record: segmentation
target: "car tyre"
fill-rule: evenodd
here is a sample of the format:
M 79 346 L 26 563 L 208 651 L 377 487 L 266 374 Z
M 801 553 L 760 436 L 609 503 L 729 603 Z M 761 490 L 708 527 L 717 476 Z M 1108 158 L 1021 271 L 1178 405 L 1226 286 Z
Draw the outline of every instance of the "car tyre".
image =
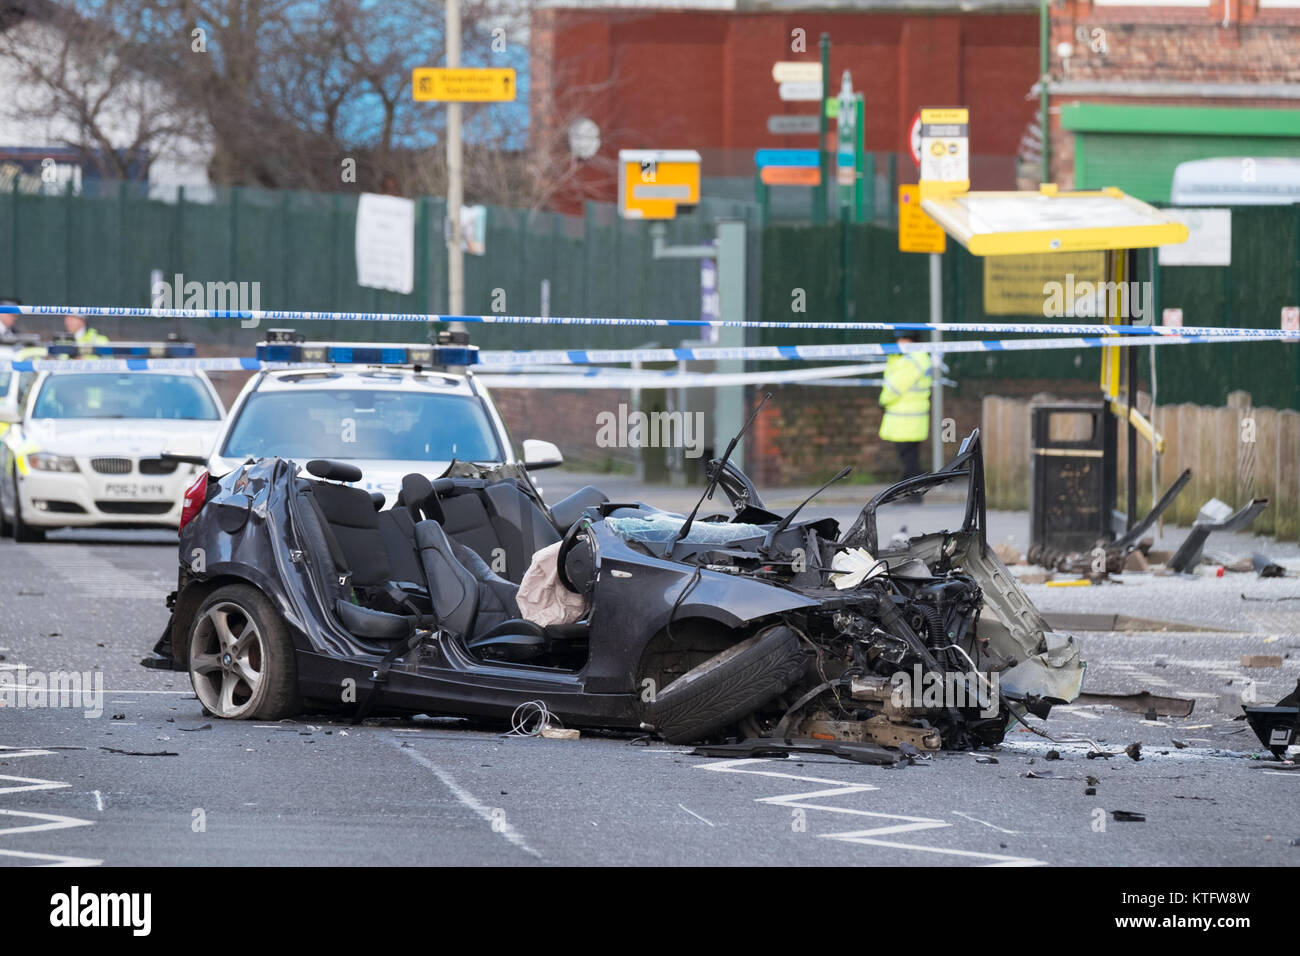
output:
M 223 719 L 279 720 L 297 713 L 301 708 L 297 684 L 296 655 L 286 622 L 261 590 L 247 584 L 232 584 L 217 589 L 202 603 L 191 622 L 188 639 L 190 679 L 203 710 Z
M 14 516 L 12 528 L 12 533 L 15 541 L 22 543 L 34 543 L 46 541 L 46 531 L 41 528 L 32 527 L 23 520 L 17 480 L 16 476 L 13 483 L 14 503 Z
M 806 654 L 795 632 L 785 625 L 778 625 L 767 629 L 711 657 L 656 693 L 647 710 L 649 721 L 670 744 L 694 742 L 725 729 L 782 694 L 798 680 L 806 668 Z

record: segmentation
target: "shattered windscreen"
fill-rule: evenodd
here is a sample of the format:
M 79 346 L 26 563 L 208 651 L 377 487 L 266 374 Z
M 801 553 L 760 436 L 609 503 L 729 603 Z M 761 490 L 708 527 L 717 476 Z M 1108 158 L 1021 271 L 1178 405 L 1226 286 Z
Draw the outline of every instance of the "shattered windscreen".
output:
M 686 519 L 681 516 L 663 513 L 642 516 L 606 519 L 605 524 L 617 534 L 626 539 L 647 542 L 666 542 L 674 537 Z M 692 525 L 688 534 L 682 540 L 686 543 L 713 545 L 724 545 L 733 541 L 767 534 L 766 529 L 758 525 L 743 523 L 696 521 Z

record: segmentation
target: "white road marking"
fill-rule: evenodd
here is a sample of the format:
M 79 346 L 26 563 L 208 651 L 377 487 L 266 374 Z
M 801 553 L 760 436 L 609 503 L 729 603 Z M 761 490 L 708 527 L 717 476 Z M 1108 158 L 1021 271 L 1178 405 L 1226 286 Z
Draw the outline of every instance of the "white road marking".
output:
M 32 749 L 22 748 L 0 745 L 0 757 L 7 759 L 11 759 L 21 757 L 53 755 L 54 750 Z
M 104 808 L 103 798 L 101 792 L 98 790 L 94 790 L 93 794 L 95 798 L 96 808 L 98 811 L 102 812 Z
M 11 817 L 20 817 L 46 821 L 42 823 L 19 826 L 0 827 L 0 835 L 63 829 L 81 826 L 93 825 L 92 821 L 88 821 L 77 818 L 0 808 L 0 816 Z
M 0 856 L 22 859 L 27 859 L 44 861 L 41 865 L 52 867 L 82 867 L 97 866 L 102 864 L 102 860 L 66 856 L 0 849 Z
M 776 771 L 751 769 L 755 764 L 768 764 L 771 760 L 760 758 L 742 758 L 735 760 L 700 763 L 695 768 L 719 772 L 750 774 L 832 786 L 826 788 L 770 797 L 756 798 L 756 802 L 795 808 L 810 809 L 900 822 L 861 830 L 818 835 L 822 838 L 868 845 L 990 861 L 990 866 L 1033 866 L 1046 865 L 1046 861 L 1030 858 L 905 843 L 879 839 L 883 836 L 951 827 L 951 823 L 938 819 L 870 811 L 841 806 L 806 802 L 812 799 L 825 799 L 875 791 L 880 789 L 874 785 L 785 773 Z
M 950 811 L 955 815 L 1006 834 L 1016 834 L 1019 832 L 1013 830 L 1005 829 L 983 820 L 974 817 L 959 811 Z
M 467 791 L 462 788 L 448 772 L 423 756 L 414 747 L 403 747 L 396 738 L 388 738 L 394 747 L 407 755 L 434 774 L 460 802 L 490 824 L 493 832 L 498 833 L 513 845 L 535 857 L 542 859 L 541 854 L 530 846 L 521 835 L 505 819 L 495 819 L 492 809 L 483 804 Z
M 679 803 L 679 808 L 699 820 L 711 827 L 715 827 L 710 821 L 681 804 Z
M 38 813 L 0 808 L 0 818 L 22 818 L 44 822 L 30 824 L 0 827 L 0 836 L 48 831 L 93 825 L 93 821 L 59 815 Z M 55 866 L 96 866 L 102 864 L 103 860 L 5 849 L 0 849 L 0 857 L 37 861 L 38 865 Z M 66 782 L 2 775 L 0 781 L 13 781 L 9 786 L 0 786 L 0 795 L 15 793 L 61 789 L 72 786 Z M 55 751 L 51 750 L 0 745 L 0 756 L 7 760 L 18 757 L 54 756 Z
M 0 786 L 0 794 L 28 791 L 36 791 L 58 789 L 69 787 L 70 783 L 6 775 L 0 775 L 0 781 L 19 781 L 21 785 Z

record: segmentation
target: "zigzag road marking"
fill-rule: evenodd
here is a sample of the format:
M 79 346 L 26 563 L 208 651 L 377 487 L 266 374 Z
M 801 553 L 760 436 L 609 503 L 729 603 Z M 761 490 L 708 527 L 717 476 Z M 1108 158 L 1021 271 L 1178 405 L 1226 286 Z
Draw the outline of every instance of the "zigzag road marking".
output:
M 59 815 L 0 808 L 0 823 L 6 822 L 5 817 L 15 821 L 15 825 L 0 827 L 0 838 L 10 835 L 48 831 L 93 825 L 93 821 Z M 32 861 L 35 865 L 54 866 L 94 866 L 102 864 L 102 860 L 61 855 L 12 850 L 0 848 L 0 857 Z M 70 783 L 9 775 L 0 775 L 0 795 L 22 792 L 53 790 L 69 787 Z M 0 745 L 0 756 L 7 760 L 19 757 L 45 756 L 54 755 L 54 751 L 35 748 L 23 748 Z M 22 824 L 18 823 L 18 818 L 41 822 Z
M 863 810 L 845 806 L 811 802 L 879 790 L 875 785 L 792 774 L 771 770 L 747 769 L 754 765 L 771 763 L 765 758 L 742 758 L 735 760 L 699 764 L 696 768 L 720 772 L 750 774 L 830 786 L 815 790 L 775 796 L 756 798 L 757 802 L 793 808 L 809 809 L 899 822 L 858 830 L 818 835 L 824 838 L 860 844 L 990 861 L 988 866 L 1046 866 L 1046 861 L 1030 858 L 939 847 L 879 839 L 884 836 L 952 827 L 951 823 L 938 819 Z

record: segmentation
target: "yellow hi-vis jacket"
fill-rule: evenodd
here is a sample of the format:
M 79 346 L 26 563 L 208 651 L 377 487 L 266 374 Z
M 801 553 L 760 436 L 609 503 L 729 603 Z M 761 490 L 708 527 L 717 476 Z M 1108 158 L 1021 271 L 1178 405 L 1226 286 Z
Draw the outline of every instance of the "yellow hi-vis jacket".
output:
M 75 333 L 74 338 L 75 343 L 79 345 L 106 345 L 110 343 L 109 338 L 95 329 L 87 325 L 87 326 Z
M 931 377 L 931 357 L 925 353 L 892 354 L 887 361 L 879 402 L 885 409 L 878 436 L 883 440 L 894 442 L 911 442 L 927 440 L 929 432 Z

